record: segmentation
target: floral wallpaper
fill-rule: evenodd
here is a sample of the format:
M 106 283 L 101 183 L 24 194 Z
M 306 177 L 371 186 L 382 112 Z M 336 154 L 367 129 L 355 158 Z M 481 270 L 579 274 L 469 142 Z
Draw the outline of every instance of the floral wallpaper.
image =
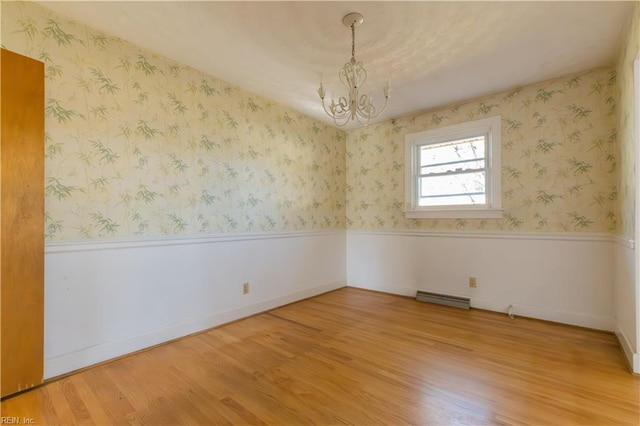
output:
M 640 50 L 640 3 L 636 3 L 633 15 L 630 18 L 617 66 L 619 98 L 618 131 L 619 147 L 619 157 L 621 161 L 619 186 L 620 190 L 619 204 L 621 225 L 618 232 L 634 239 L 635 227 L 635 180 L 635 154 L 636 146 L 634 142 L 633 116 L 634 112 L 633 85 L 633 63 Z
M 355 229 L 394 229 L 543 232 L 608 232 L 616 230 L 618 225 L 617 199 L 618 195 L 617 183 L 615 70 L 600 69 L 545 82 L 466 102 L 436 111 L 352 131 L 347 134 L 347 227 Z M 502 117 L 502 193 L 504 213 L 503 218 L 479 220 L 469 219 L 405 219 L 403 214 L 404 198 L 404 138 L 405 134 L 497 115 Z
M 253 232 L 345 228 L 345 133 L 286 108 L 173 61 L 62 17 L 32 3 L 2 2 L 2 47 L 45 62 L 46 75 L 46 237 L 49 241 L 161 235 L 190 235 L 225 232 Z
M 46 233 L 47 241 L 146 236 L 326 229 L 391 229 L 547 232 L 633 232 L 633 144 L 630 120 L 632 75 L 628 63 L 638 48 L 638 6 L 617 69 L 598 69 L 497 94 L 386 123 L 343 132 L 232 85 L 61 16 L 33 3 L 2 2 L 2 46 L 46 62 Z M 502 219 L 412 220 L 404 219 L 404 134 L 496 115 L 502 115 L 502 179 L 504 215 Z M 620 123 L 616 118 L 617 88 L 621 93 Z

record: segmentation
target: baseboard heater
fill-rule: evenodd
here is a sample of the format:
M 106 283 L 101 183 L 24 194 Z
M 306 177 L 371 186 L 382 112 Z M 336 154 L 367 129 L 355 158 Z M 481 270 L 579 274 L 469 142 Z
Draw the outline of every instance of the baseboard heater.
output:
M 447 295 L 422 291 L 418 291 L 415 299 L 422 302 L 426 302 L 443 305 L 459 308 L 466 309 L 470 309 L 470 299 L 468 298 Z

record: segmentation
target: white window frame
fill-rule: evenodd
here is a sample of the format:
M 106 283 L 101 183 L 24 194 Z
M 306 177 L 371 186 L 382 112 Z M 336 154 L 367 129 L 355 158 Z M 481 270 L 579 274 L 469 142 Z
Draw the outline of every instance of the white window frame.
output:
M 502 205 L 501 178 L 501 115 L 487 118 L 405 135 L 405 217 L 417 219 L 426 218 L 502 218 Z M 488 134 L 485 158 L 485 164 L 487 180 L 485 188 L 486 204 L 478 205 L 468 205 L 418 206 L 418 184 L 419 174 L 418 153 L 421 146 L 440 143 L 463 138 L 473 137 Z

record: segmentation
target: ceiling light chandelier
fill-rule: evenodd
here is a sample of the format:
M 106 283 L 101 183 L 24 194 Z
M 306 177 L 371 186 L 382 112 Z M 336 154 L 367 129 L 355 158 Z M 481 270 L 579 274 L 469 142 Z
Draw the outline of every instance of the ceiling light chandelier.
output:
M 372 97 L 366 94 L 361 94 L 360 91 L 367 78 L 367 73 L 362 62 L 355 60 L 355 30 L 356 26 L 363 23 L 364 19 L 360 13 L 350 13 L 343 17 L 342 21 L 344 25 L 351 28 L 352 40 L 352 52 L 351 59 L 337 72 L 341 82 L 346 88 L 348 92 L 348 97 L 340 96 L 336 104 L 335 99 L 331 99 L 331 103 L 328 107 L 325 103 L 325 90 L 323 85 L 323 81 L 321 81 L 318 93 L 322 101 L 323 108 L 328 115 L 333 118 L 335 124 L 340 127 L 346 125 L 349 121 L 356 120 L 359 124 L 364 126 L 368 124 L 371 119 L 379 116 L 385 110 L 390 93 L 390 86 L 388 80 L 383 90 L 385 99 L 384 104 L 381 109 L 377 112 L 373 102 Z

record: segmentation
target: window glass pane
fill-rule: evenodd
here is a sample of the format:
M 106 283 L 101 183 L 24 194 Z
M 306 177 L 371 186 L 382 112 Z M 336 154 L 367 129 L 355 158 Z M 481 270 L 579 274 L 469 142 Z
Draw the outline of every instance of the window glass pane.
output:
M 485 190 L 485 171 L 480 172 L 466 173 L 449 175 L 433 176 L 423 177 L 419 178 L 419 198 L 440 198 L 445 195 L 480 194 L 484 194 Z
M 469 138 L 461 139 L 435 144 L 419 146 L 419 162 L 421 174 L 432 173 L 438 173 L 461 170 L 484 168 L 485 149 L 486 135 Z

